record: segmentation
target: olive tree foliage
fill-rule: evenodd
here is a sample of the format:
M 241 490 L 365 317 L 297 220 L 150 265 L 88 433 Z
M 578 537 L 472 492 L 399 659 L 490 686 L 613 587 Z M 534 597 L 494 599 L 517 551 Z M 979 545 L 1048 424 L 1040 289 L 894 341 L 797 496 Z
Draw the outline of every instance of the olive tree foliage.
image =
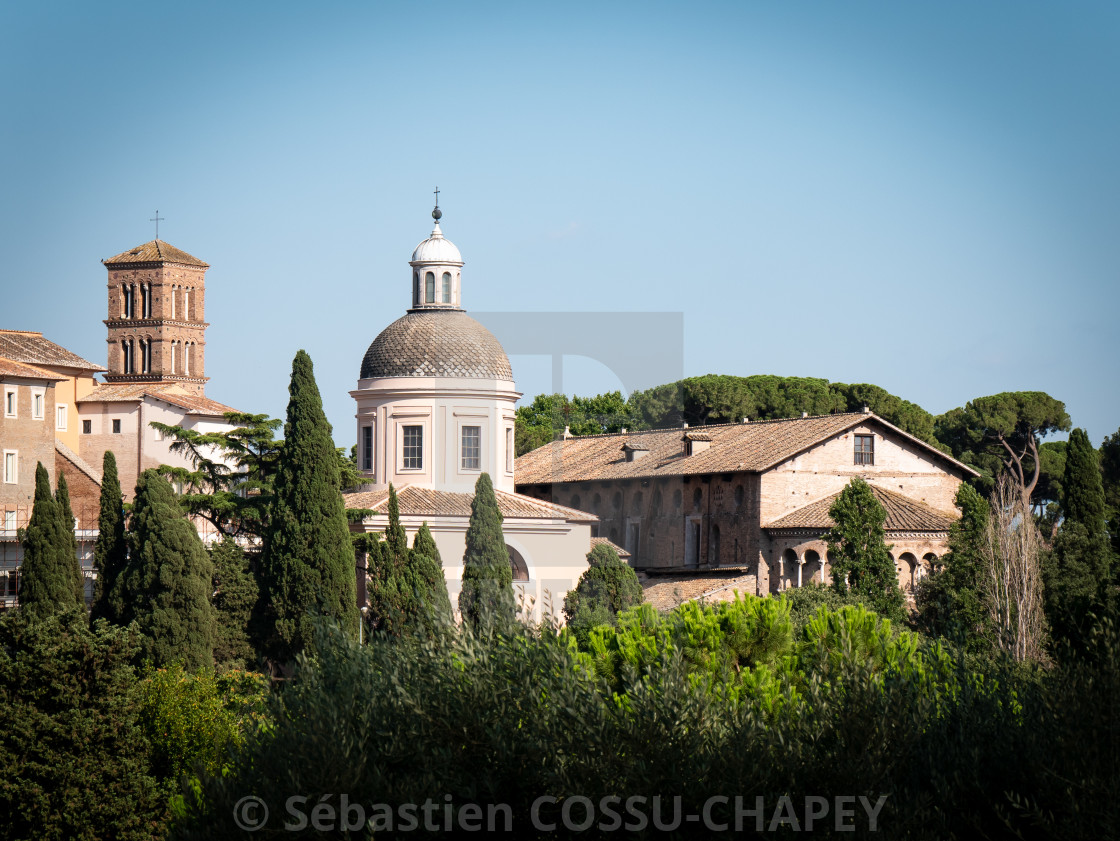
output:
M 1047 634 L 1043 597 L 1043 580 L 1041 566 L 1042 540 L 1031 514 L 1028 498 L 1024 496 L 1016 476 L 1009 473 L 998 477 L 990 502 L 990 516 L 984 533 L 981 554 L 984 564 L 984 590 L 991 626 L 994 632 L 997 646 L 1018 662 L 1039 661 L 1043 658 Z
M 886 616 L 896 618 L 901 616 L 903 597 L 898 585 L 895 567 L 889 555 L 890 547 L 886 544 L 884 527 L 886 512 L 867 483 L 859 477 L 854 477 L 830 508 L 829 514 L 835 524 L 826 536 L 829 551 L 833 556 L 832 568 L 833 586 L 839 592 L 851 591 L 864 598 L 873 609 Z
M 965 407 L 951 410 L 935 419 L 935 433 L 938 439 L 949 447 L 954 457 L 978 470 L 982 475 L 978 488 L 985 493 L 991 492 L 998 474 L 1005 472 L 1013 478 L 1021 496 L 1029 504 L 1040 478 L 1042 462 L 1039 451 L 1040 439 L 1054 432 L 1070 430 L 1071 422 L 1063 403 L 1042 392 L 1006 392 L 969 401 Z

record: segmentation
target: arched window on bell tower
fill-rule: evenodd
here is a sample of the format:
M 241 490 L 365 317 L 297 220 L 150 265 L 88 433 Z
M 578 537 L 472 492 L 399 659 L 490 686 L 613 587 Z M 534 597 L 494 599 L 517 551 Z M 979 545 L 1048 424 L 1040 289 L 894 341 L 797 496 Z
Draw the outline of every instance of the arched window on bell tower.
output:
M 452 299 L 451 285 L 452 287 L 451 274 L 448 272 L 444 272 L 442 276 L 442 302 L 446 304 L 450 304 Z
M 434 273 L 429 271 L 425 275 L 425 303 L 435 303 L 435 277 Z

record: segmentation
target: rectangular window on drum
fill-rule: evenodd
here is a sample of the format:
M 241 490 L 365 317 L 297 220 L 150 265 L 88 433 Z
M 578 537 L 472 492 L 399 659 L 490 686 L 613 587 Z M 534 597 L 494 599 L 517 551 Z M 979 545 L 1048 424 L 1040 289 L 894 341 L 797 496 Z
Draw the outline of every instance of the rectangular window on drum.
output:
M 362 469 L 368 471 L 372 471 L 372 458 L 373 430 L 372 426 L 364 426 L 362 429 Z
M 402 468 L 406 470 L 418 470 L 423 469 L 423 427 L 418 425 L 403 426 L 403 449 Z
M 481 457 L 481 426 L 462 426 L 462 470 L 480 470 Z
M 874 436 L 856 434 L 855 438 L 854 461 L 854 465 L 874 465 Z

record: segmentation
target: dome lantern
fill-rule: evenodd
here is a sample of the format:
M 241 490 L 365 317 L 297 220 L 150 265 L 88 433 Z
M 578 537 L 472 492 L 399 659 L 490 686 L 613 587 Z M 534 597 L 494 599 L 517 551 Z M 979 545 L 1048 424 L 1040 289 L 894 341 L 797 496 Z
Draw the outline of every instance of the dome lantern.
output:
M 443 309 L 461 309 L 461 269 L 464 264 L 458 248 L 443 236 L 439 223 L 443 215 L 438 205 L 438 193 L 437 189 L 437 203 L 432 212 L 435 225 L 429 237 L 417 245 L 413 252 L 410 262 L 412 269 L 412 310 Z

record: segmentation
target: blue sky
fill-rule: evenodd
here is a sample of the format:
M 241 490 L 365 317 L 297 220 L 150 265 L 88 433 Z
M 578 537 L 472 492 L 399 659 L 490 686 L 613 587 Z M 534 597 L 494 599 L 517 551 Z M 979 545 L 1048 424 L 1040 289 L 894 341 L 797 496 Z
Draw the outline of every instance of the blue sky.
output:
M 158 207 L 163 239 L 209 262 L 207 360 L 210 396 L 246 410 L 283 416 L 291 359 L 299 347 L 309 351 L 338 444 L 354 442 L 352 398 L 363 350 L 408 305 L 410 250 L 430 231 L 431 190 L 440 185 L 445 234 L 464 252 L 464 305 L 475 312 L 683 312 L 683 373 L 781 374 L 875 383 L 938 414 L 981 394 L 1041 389 L 1060 399 L 1096 444 L 1120 426 L 1118 278 L 1120 267 L 1120 5 L 1113 3 L 737 2 L 723 3 L 7 3 L 0 7 L 0 143 L 5 175 L 0 195 L 1 327 L 34 330 L 97 362 L 105 360 L 105 274 L 99 260 L 151 239 Z M 584 359 L 603 338 L 579 333 L 565 330 L 565 391 L 588 394 L 625 385 L 603 365 Z M 526 399 L 551 387 L 549 359 L 518 354 L 511 360 Z

